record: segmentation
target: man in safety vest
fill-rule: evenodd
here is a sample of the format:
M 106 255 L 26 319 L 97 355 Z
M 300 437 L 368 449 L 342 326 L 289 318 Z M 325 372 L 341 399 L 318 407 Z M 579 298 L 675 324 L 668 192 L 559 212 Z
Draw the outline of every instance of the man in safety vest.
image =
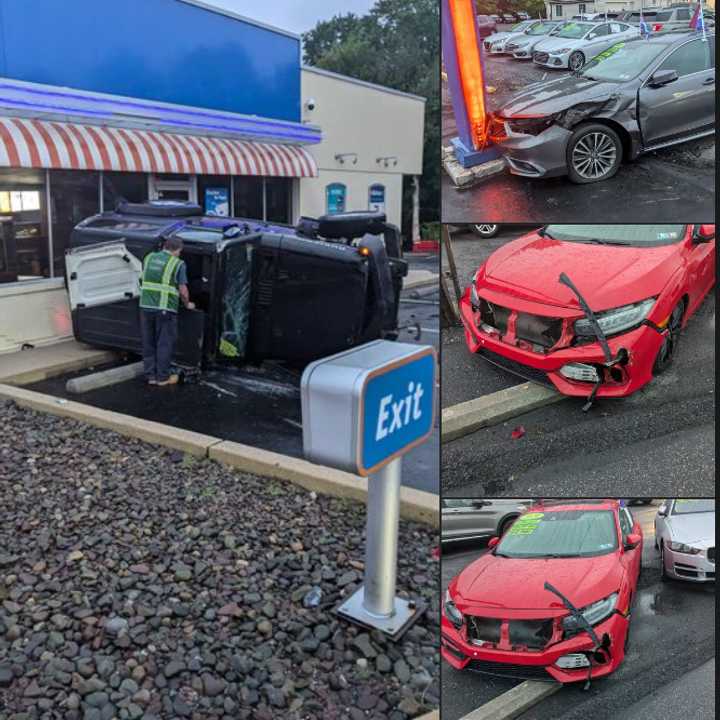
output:
M 177 337 L 177 316 L 180 300 L 187 309 L 194 309 L 195 305 L 190 300 L 187 285 L 187 271 L 185 263 L 179 257 L 183 247 L 182 239 L 171 237 L 164 240 L 162 251 L 148 253 L 144 258 L 140 300 L 144 366 L 145 377 L 149 384 L 162 386 L 178 384 L 178 375 L 171 373 L 171 362 Z

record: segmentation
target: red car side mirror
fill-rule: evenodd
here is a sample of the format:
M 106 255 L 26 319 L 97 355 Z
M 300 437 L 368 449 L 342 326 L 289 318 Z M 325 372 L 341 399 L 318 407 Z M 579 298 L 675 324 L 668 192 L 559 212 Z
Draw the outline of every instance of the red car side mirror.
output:
M 715 238 L 715 224 L 703 224 L 698 227 L 696 231 L 696 235 L 697 241 L 702 242 L 709 242 Z
M 497 545 L 499 541 L 499 537 L 493 537 L 489 540 L 488 544 L 488 548 L 492 549 L 493 548 Z
M 641 543 L 642 535 L 632 533 L 627 535 L 625 545 L 625 549 L 633 549 Z

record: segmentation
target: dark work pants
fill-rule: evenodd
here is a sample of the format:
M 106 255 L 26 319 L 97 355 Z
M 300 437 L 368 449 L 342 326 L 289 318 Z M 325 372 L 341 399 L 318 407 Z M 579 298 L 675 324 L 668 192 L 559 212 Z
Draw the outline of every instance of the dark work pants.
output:
M 177 314 L 169 311 L 153 311 L 141 310 L 141 321 L 144 367 L 145 378 L 161 381 L 167 380 L 170 374 L 171 362 L 174 352 L 177 336 Z

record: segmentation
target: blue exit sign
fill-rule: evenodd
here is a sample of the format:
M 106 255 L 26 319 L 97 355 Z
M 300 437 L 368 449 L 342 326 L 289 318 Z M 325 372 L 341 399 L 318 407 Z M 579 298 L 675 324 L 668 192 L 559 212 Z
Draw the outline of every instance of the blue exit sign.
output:
M 303 375 L 301 386 L 304 454 L 310 460 L 365 476 L 372 474 L 426 440 L 433 430 L 435 409 L 436 369 L 437 364 L 434 347 L 378 340 L 309 364 Z
M 432 431 L 434 415 L 434 386 L 435 364 L 434 352 L 424 352 L 371 373 L 365 384 L 360 422 L 361 438 L 358 466 L 361 474 L 371 474 L 391 460 L 405 453 L 425 440 Z

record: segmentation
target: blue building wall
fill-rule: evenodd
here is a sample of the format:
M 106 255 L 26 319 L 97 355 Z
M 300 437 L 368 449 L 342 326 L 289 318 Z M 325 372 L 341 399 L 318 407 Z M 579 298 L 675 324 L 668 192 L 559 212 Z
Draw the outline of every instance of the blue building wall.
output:
M 301 120 L 300 48 L 299 39 L 175 0 L 0 0 L 0 76 L 28 81 L 294 121 Z

